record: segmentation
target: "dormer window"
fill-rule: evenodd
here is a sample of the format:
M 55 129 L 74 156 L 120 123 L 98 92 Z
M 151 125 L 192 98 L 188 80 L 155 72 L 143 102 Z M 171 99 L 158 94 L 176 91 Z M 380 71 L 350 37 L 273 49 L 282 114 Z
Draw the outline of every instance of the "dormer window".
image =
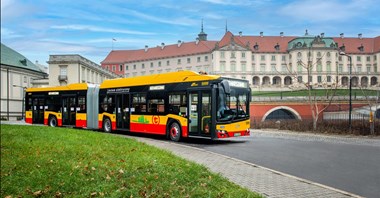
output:
M 259 50 L 259 46 L 256 41 L 256 44 L 253 46 L 254 50 Z
M 361 52 L 365 51 L 364 50 L 364 46 L 362 44 L 359 48 L 358 46 L 358 50 Z
M 277 43 L 274 47 L 276 51 L 279 51 L 280 49 L 280 45 Z

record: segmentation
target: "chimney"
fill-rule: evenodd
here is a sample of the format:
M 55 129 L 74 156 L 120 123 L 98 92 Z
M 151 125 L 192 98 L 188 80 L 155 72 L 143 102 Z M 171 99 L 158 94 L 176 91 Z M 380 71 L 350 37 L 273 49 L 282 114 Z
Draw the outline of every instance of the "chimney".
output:
M 198 45 L 199 41 L 200 41 L 198 37 L 196 39 L 196 45 Z
M 321 33 L 321 38 L 323 38 L 325 33 Z
M 263 37 L 263 32 L 260 32 L 260 37 Z
M 182 43 L 181 40 L 178 40 L 177 46 L 180 47 Z
M 362 33 L 359 33 L 358 36 L 359 39 L 362 39 Z
M 161 49 L 164 49 L 165 45 L 165 43 L 161 43 Z
M 148 50 L 148 45 L 145 45 L 145 52 L 149 51 Z
M 239 31 L 239 37 L 242 37 L 242 31 Z
M 284 33 L 282 32 L 280 32 L 280 36 L 283 37 L 284 35 Z
M 344 38 L 344 33 L 340 33 L 340 38 Z

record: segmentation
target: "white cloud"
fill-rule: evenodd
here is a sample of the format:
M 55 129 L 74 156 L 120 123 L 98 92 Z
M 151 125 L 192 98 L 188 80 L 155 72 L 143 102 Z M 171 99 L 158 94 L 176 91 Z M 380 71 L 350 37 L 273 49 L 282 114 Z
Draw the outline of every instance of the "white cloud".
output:
M 16 33 L 9 29 L 2 27 L 1 28 L 1 39 L 8 39 L 21 37 L 23 36 Z
M 285 15 L 295 18 L 298 20 L 303 20 L 314 21 L 318 22 L 319 21 L 345 21 L 350 19 L 361 14 L 367 7 L 362 5 L 369 2 L 347 1 L 343 3 L 336 0 L 324 1 L 307 0 L 305 1 L 295 1 L 289 4 L 280 9 L 280 12 Z
M 197 23 L 196 21 L 190 18 L 184 17 L 176 17 L 170 18 L 170 19 L 157 16 L 144 14 L 144 13 L 133 10 L 126 9 L 127 13 L 133 16 L 143 19 L 156 22 L 174 25 L 189 26 L 193 25 Z
M 123 29 L 119 29 L 107 28 L 93 26 L 85 25 L 56 25 L 49 27 L 53 29 L 72 30 L 89 31 L 96 32 L 100 32 L 117 33 L 126 34 L 145 35 L 153 35 L 156 33 L 137 31 Z

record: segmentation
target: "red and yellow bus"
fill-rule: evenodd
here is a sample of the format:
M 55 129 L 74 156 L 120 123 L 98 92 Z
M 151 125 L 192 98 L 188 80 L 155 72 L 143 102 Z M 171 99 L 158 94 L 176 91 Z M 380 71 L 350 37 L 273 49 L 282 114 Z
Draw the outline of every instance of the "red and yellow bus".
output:
M 53 126 L 69 126 L 93 129 L 99 129 L 110 132 L 115 130 L 165 135 L 173 141 L 178 141 L 182 138 L 191 137 L 201 137 L 215 139 L 249 135 L 250 120 L 249 115 L 250 90 L 248 80 L 234 79 L 213 75 L 200 74 L 190 71 L 174 72 L 137 77 L 106 80 L 101 85 L 75 84 L 66 86 L 46 88 L 31 88 L 26 90 L 26 122 L 31 123 L 38 123 Z

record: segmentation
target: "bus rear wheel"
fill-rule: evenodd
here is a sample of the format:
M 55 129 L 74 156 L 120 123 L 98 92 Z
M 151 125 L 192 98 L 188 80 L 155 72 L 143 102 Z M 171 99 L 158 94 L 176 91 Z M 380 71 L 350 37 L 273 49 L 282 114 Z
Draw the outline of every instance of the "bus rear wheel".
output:
M 109 118 L 105 118 L 103 121 L 103 128 L 104 132 L 109 133 L 112 131 L 112 126 L 111 122 Z
M 50 127 L 56 127 L 57 125 L 57 118 L 54 116 L 50 116 L 49 119 L 48 123 Z
M 169 131 L 169 136 L 171 140 L 176 142 L 180 141 L 181 137 L 181 130 L 180 126 L 177 122 L 173 122 L 170 126 Z

